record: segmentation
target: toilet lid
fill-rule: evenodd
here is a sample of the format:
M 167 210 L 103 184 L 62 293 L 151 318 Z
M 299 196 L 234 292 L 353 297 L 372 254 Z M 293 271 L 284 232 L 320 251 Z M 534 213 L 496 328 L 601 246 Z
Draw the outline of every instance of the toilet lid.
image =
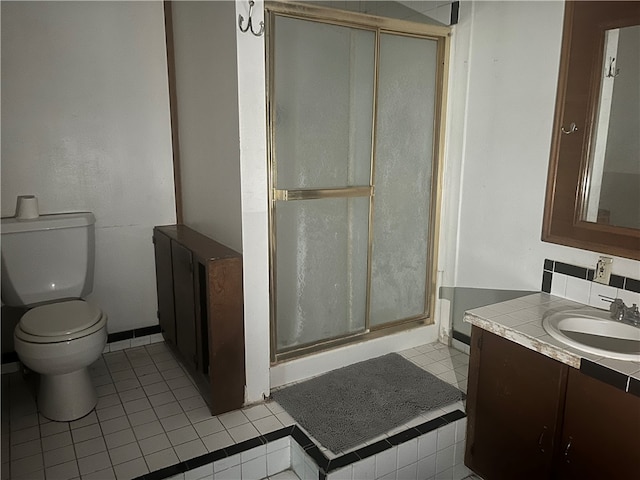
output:
M 83 301 L 77 300 L 68 301 L 40 306 L 28 311 L 20 320 L 20 327 L 23 332 L 33 335 L 47 337 L 54 337 L 74 334 L 90 327 L 99 321 L 103 315 L 100 309 Z

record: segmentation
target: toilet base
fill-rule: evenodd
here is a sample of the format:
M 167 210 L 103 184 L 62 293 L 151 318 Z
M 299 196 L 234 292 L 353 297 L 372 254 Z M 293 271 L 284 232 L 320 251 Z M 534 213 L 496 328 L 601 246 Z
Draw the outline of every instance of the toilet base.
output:
M 97 405 L 97 396 L 96 391 L 92 383 L 88 368 L 84 368 L 73 372 L 59 375 L 40 375 L 40 383 L 37 401 L 40 413 L 48 419 L 56 421 L 70 421 L 78 419 L 88 414 Z

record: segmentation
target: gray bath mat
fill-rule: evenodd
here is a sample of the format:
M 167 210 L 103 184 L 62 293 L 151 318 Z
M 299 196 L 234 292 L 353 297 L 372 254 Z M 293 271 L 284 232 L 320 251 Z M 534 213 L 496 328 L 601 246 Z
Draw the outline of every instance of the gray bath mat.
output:
M 303 427 L 323 446 L 335 453 L 347 450 L 403 424 L 423 413 L 447 405 L 464 398 L 464 393 L 420 368 L 398 354 L 393 353 L 370 360 L 354 364 L 273 392 L 272 397 Z

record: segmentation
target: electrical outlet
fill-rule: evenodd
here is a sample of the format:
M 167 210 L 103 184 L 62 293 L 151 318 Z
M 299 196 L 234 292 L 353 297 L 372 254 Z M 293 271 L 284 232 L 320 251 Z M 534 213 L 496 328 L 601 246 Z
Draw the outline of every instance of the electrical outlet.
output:
M 593 281 L 599 283 L 607 285 L 609 284 L 611 274 L 611 270 L 613 259 L 610 257 L 601 256 L 597 262 Z

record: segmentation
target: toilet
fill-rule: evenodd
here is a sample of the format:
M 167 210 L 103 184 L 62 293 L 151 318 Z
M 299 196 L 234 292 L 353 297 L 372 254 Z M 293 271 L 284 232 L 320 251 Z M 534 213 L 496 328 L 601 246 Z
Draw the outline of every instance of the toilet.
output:
M 101 356 L 107 341 L 107 316 L 96 306 L 81 299 L 92 291 L 95 253 L 94 214 L 82 212 L 39 216 L 31 219 L 1 218 L 2 300 L 5 305 L 29 307 L 14 330 L 14 348 L 21 362 L 27 367 L 40 375 L 37 403 L 41 414 L 53 421 L 72 421 L 87 415 L 97 404 L 97 395 L 87 368 Z

